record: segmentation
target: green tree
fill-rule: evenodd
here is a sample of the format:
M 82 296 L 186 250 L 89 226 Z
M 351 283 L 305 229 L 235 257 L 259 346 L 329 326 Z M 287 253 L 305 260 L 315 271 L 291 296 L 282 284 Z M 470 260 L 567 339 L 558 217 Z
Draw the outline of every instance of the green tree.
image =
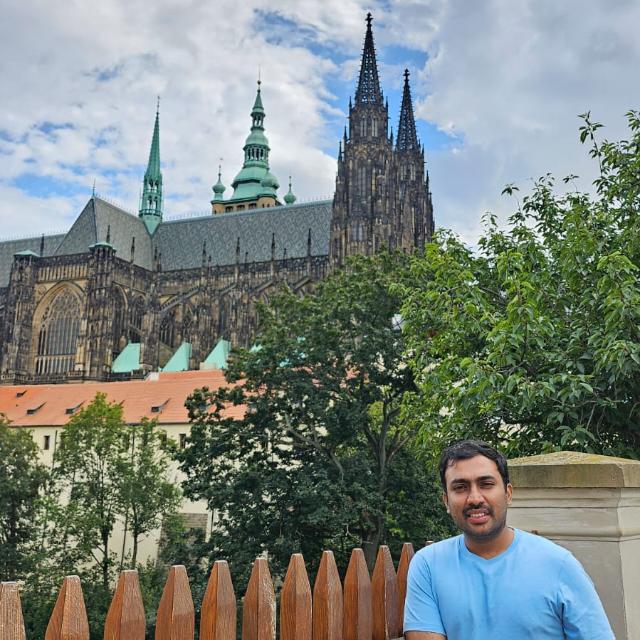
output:
M 60 505 L 58 526 L 65 544 L 76 552 L 78 564 L 90 562 L 99 566 L 102 586 L 108 590 L 113 571 L 114 553 L 110 545 L 114 526 L 123 502 L 121 491 L 121 475 L 127 462 L 127 432 L 122 415 L 122 407 L 118 404 L 109 402 L 104 394 L 98 393 L 92 402 L 72 416 L 64 429 L 56 459 L 55 473 L 62 489 L 62 498 L 67 503 Z
M 30 432 L 16 428 L 11 428 L 4 416 L 0 417 L 0 580 L 11 581 L 25 578 L 33 569 L 38 557 L 39 542 L 36 524 L 41 517 L 43 506 L 41 491 L 47 479 L 47 471 L 38 461 L 37 448 Z
M 129 444 L 128 450 L 120 465 L 118 490 L 120 494 L 121 510 L 124 514 L 125 528 L 125 535 L 130 532 L 132 540 L 131 567 L 137 567 L 139 541 L 150 532 L 160 526 L 164 517 L 175 512 L 180 504 L 181 493 L 178 487 L 166 479 L 166 471 L 170 462 L 170 456 L 157 432 L 157 421 L 143 418 L 139 424 L 127 426 L 126 431 Z M 121 566 L 124 561 L 124 551 L 121 556 Z
M 410 275 L 396 290 L 404 300 L 405 335 L 419 390 L 413 413 L 424 443 L 436 451 L 450 440 L 471 435 L 504 446 L 512 456 L 564 449 L 636 456 L 640 450 L 640 121 L 637 112 L 628 113 L 631 139 L 598 144 L 596 131 L 601 127 L 585 114 L 580 136 L 601 169 L 593 195 L 577 192 L 557 193 L 551 176 L 542 177 L 502 228 L 493 216 L 486 216 L 484 233 L 473 250 L 448 232 L 441 232 L 423 255 L 411 257 Z M 509 185 L 504 192 L 514 196 L 518 188 Z M 575 176 L 568 176 L 564 184 L 573 184 Z
M 416 488 L 433 494 L 434 486 L 424 465 L 416 463 L 411 433 L 403 427 L 402 410 L 405 398 L 415 391 L 412 373 L 402 360 L 403 344 L 396 316 L 401 302 L 391 291 L 391 284 L 401 275 L 405 257 L 385 254 L 372 258 L 356 257 L 345 271 L 335 272 L 312 293 L 302 298 L 287 289 L 260 310 L 259 347 L 236 353 L 227 372 L 227 381 L 240 384 L 215 391 L 197 390 L 187 402 L 193 427 L 186 447 L 179 455 L 187 479 L 183 486 L 187 497 L 206 500 L 216 516 L 211 541 L 215 556 L 228 558 L 238 570 L 248 568 L 255 555 L 267 550 L 274 573 L 283 574 L 291 552 L 302 551 L 310 562 L 318 559 L 322 548 L 331 547 L 344 557 L 352 546 L 363 546 L 371 565 L 378 544 L 403 539 L 410 534 L 421 540 L 438 534 L 441 522 L 425 508 L 425 495 L 405 496 Z M 249 407 L 246 412 L 234 410 L 232 405 Z

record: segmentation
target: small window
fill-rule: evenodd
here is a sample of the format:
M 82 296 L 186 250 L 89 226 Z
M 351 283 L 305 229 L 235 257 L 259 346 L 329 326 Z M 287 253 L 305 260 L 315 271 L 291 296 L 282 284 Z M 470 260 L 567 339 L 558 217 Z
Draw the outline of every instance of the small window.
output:
M 184 449 L 186 445 L 186 433 L 180 433 L 179 436 L 179 445 L 181 449 Z
M 43 446 L 43 450 L 49 450 L 50 448 L 50 435 L 45 435 L 44 437 Z
M 226 206 L 225 208 L 225 212 L 229 212 L 233 211 L 233 207 L 231 206 Z
M 44 402 L 39 405 L 35 407 L 27 409 L 27 415 L 32 415 L 36 413 L 44 406 L 45 402 Z
M 23 397 L 26 393 L 28 391 L 24 390 L 21 390 L 23 391 L 17 391 L 16 393 L 16 397 L 18 398 Z
M 250 209 L 254 209 L 258 206 L 257 205 L 256 203 L 252 203 L 248 205 L 248 208 Z
M 238 205 L 237 208 L 238 211 L 243 210 L 245 209 L 245 205 Z

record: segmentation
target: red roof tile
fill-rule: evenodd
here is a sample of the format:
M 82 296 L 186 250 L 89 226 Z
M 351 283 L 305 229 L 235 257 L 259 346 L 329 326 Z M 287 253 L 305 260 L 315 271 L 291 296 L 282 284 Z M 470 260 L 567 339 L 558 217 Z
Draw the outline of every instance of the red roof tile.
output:
M 205 370 L 152 374 L 147 379 L 122 382 L 48 385 L 24 385 L 0 386 L 0 413 L 5 414 L 13 426 L 33 427 L 38 426 L 57 426 L 66 424 L 72 415 L 67 410 L 84 406 L 90 403 L 98 392 L 105 393 L 109 401 L 122 403 L 125 422 L 136 423 L 143 417 L 156 418 L 160 424 L 187 424 L 188 416 L 184 402 L 194 389 L 206 386 L 210 389 L 216 389 L 227 384 L 222 370 Z M 228 415 L 241 418 L 245 407 L 230 407 Z M 152 412 L 153 406 L 162 408 L 159 412 Z

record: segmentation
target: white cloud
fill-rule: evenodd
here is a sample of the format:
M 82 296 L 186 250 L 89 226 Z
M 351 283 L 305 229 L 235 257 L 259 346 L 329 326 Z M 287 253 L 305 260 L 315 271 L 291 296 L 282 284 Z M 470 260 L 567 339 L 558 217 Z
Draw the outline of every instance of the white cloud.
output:
M 499 195 L 504 183 L 516 181 L 526 189 L 529 180 L 550 171 L 560 176 L 578 172 L 587 188 L 594 170 L 577 140 L 578 114 L 590 108 L 595 118 L 605 123 L 610 139 L 624 135 L 624 111 L 639 104 L 640 90 L 633 74 L 640 62 L 640 44 L 634 30 L 640 22 L 640 4 L 631 1 L 525 0 L 374 0 L 285 1 L 163 0 L 156 2 L 105 0 L 99 4 L 28 0 L 18 3 L 3 2 L 0 26 L 0 84 L 5 88 L 0 106 L 0 235 L 68 227 L 90 193 L 94 178 L 98 191 L 135 209 L 152 130 L 156 95 L 161 94 L 161 146 L 167 214 L 207 211 L 220 157 L 227 186 L 240 168 L 257 73 L 261 71 L 273 170 L 284 187 L 291 172 L 296 194 L 304 199 L 332 195 L 336 153 L 322 151 L 337 146 L 328 127 L 348 106 L 335 101 L 330 88 L 343 80 L 352 92 L 364 30 L 363 15 L 371 9 L 384 89 L 397 86 L 404 61 L 397 47 L 409 47 L 429 57 L 425 66 L 411 76 L 417 116 L 456 136 L 451 145 L 427 152 L 438 225 L 452 227 L 471 243 L 477 238 L 480 217 L 488 208 L 503 213 L 512 205 Z M 64 182 L 52 197 L 16 187 L 14 180 L 26 174 L 45 177 L 49 186 Z M 65 184 L 73 195 L 65 197 Z

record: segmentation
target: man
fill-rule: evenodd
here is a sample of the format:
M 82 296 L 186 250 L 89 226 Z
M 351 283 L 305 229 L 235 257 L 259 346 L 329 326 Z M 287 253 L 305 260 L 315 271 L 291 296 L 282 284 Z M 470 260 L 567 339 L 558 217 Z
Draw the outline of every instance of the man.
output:
M 614 636 L 592 582 L 580 564 L 568 551 L 544 538 L 506 526 L 507 508 L 511 502 L 512 492 L 506 460 L 501 454 L 484 442 L 469 440 L 455 444 L 444 451 L 440 463 L 440 477 L 444 492 L 443 503 L 463 534 L 426 547 L 416 554 L 410 565 L 405 610 L 404 629 L 407 640 L 553 640 L 557 639 L 612 640 Z

